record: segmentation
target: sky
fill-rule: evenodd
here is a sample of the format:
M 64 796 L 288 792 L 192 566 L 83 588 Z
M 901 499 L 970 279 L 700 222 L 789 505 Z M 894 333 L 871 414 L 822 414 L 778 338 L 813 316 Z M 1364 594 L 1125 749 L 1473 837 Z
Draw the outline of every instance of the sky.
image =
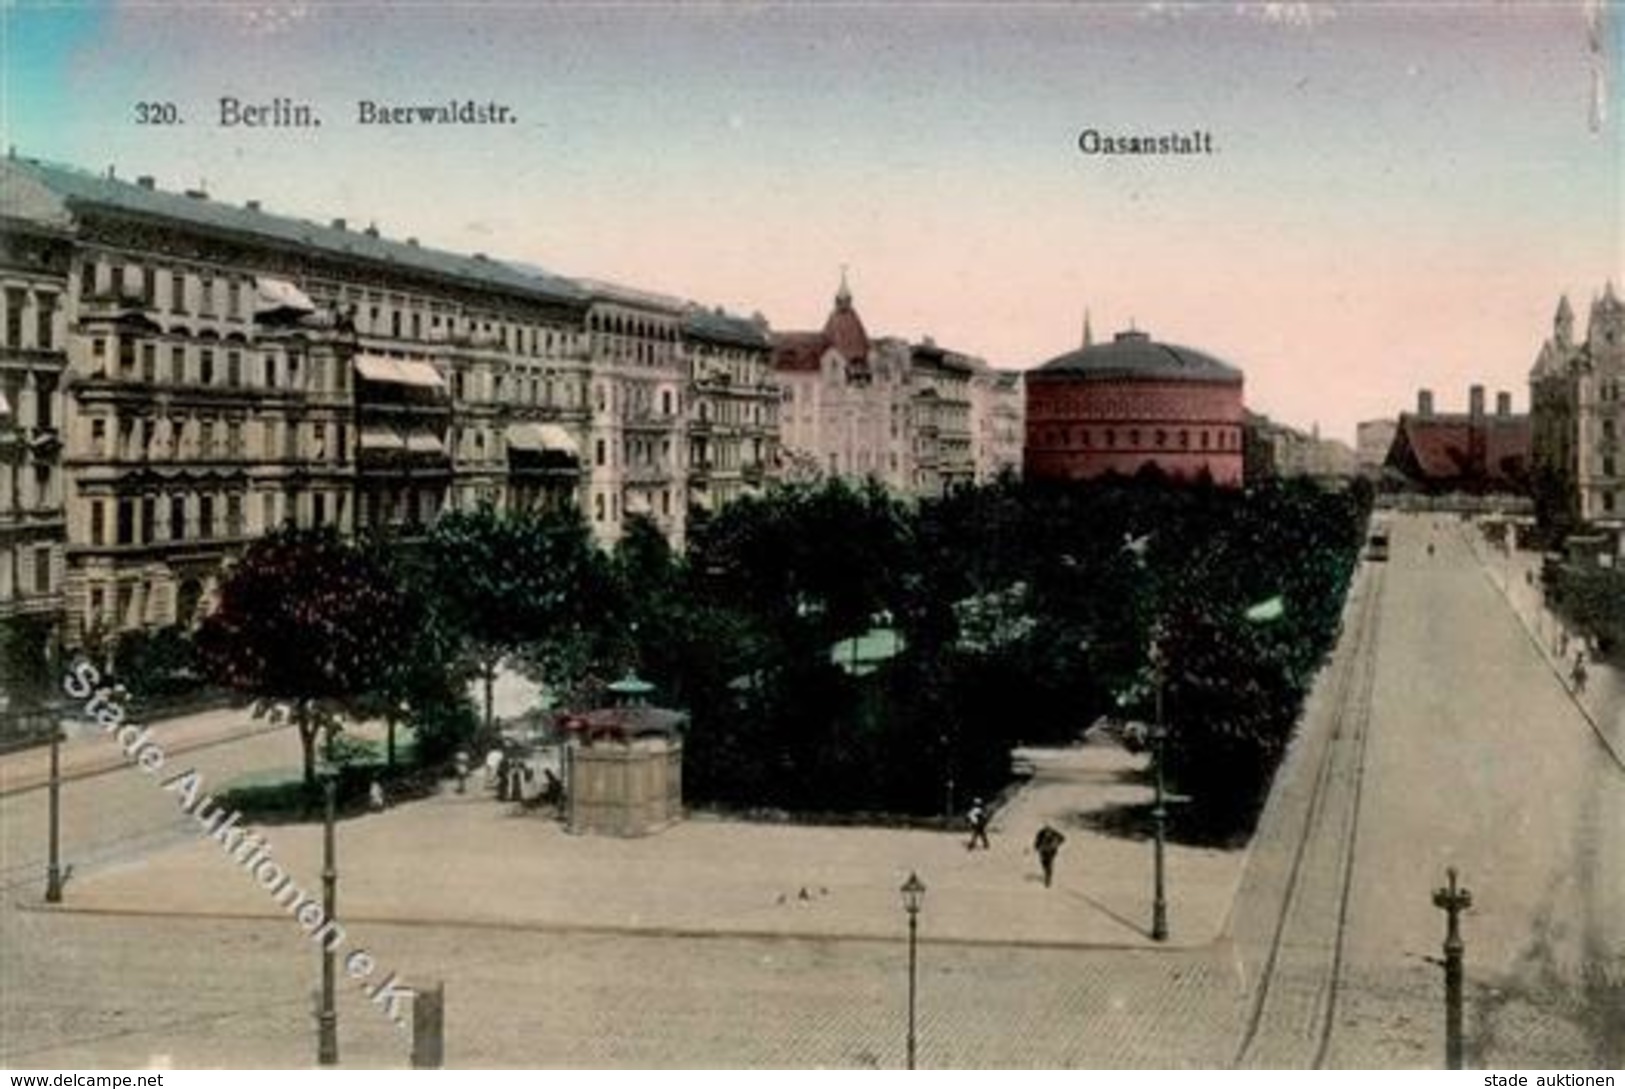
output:
M 1357 420 L 1394 415 L 1430 387 L 1441 410 L 1462 410 L 1473 382 L 1527 405 L 1527 373 L 1564 292 L 1583 322 L 1590 299 L 1625 271 L 1625 100 L 1620 91 L 1624 9 L 1589 2 L 1357 3 L 813 3 L 553 4 L 419 3 L 50 4 L 0 0 L 0 139 L 19 154 L 135 177 L 323 222 L 336 217 L 460 252 L 481 252 L 765 315 L 779 330 L 821 326 L 844 268 L 869 333 L 922 338 L 1019 370 L 1077 348 L 1086 311 L 1098 340 L 1131 326 L 1241 366 L 1248 406 L 1292 425 L 1352 441 Z M 508 105 L 512 125 L 380 127 L 357 123 L 361 100 L 396 106 L 470 99 Z M 1078 149 L 1083 129 L 1110 135 L 1210 132 L 1214 155 L 1089 157 Z M 218 123 L 222 97 L 309 104 L 321 127 L 226 127 Z M 180 125 L 139 125 L 138 103 L 174 103 Z

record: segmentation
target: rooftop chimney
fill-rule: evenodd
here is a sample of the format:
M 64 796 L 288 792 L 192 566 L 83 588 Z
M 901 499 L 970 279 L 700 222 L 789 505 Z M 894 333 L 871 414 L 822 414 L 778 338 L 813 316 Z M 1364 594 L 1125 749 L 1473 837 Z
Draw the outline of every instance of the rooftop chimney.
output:
M 408 246 L 416 247 L 419 246 L 419 240 L 415 237 L 408 237 L 405 241 Z
M 375 223 L 370 223 L 363 233 L 369 237 L 375 239 L 380 237 L 380 233 Z
M 1428 389 L 1419 389 L 1417 397 L 1417 415 L 1421 417 L 1430 417 L 1433 413 L 1433 392 Z
M 261 211 L 261 202 L 257 199 L 248 199 L 245 205 L 247 210 L 255 212 Z
M 185 190 L 185 196 L 198 200 L 208 200 L 206 191 L 194 188 Z
M 155 178 L 150 175 L 142 175 L 137 178 L 137 184 L 142 188 L 149 190 L 155 189 Z
M 1469 388 L 1469 412 L 1472 417 L 1483 417 L 1485 409 L 1485 391 L 1483 385 L 1475 384 Z
M 1506 417 L 1512 415 L 1512 396 L 1510 392 L 1502 391 L 1497 393 L 1496 412 L 1497 416 Z
M 344 231 L 348 228 L 345 218 L 340 217 L 332 219 L 330 225 L 333 230 L 340 231 Z

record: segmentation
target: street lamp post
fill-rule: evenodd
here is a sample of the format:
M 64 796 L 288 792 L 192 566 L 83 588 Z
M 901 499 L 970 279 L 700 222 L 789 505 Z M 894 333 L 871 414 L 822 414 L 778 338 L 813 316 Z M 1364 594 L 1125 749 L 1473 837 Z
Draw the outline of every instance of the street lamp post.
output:
M 60 863 L 60 744 L 62 739 L 61 726 L 53 721 L 50 745 L 48 803 L 48 863 L 45 899 L 48 903 L 61 903 L 65 875 Z
M 1447 913 L 1447 934 L 1443 944 L 1446 993 L 1446 1066 L 1451 1070 L 1462 1069 L 1463 1035 L 1463 962 L 1464 944 L 1460 936 L 1458 920 L 1460 912 L 1470 907 L 1472 902 L 1470 891 L 1457 885 L 1457 871 L 1452 867 L 1447 870 L 1448 885 L 1435 890 L 1432 903 Z
M 323 1066 L 335 1066 L 339 1061 L 335 996 L 335 943 L 325 939 L 322 943 L 322 986 L 318 1019 L 318 1063 Z M 335 837 L 337 771 L 330 765 L 323 770 L 324 812 L 323 871 L 324 918 L 328 923 L 336 925 L 336 891 L 337 879 Z
M 916 1069 L 916 1006 L 917 974 L 917 920 L 927 888 L 913 871 L 900 889 L 908 922 L 909 935 L 908 952 L 908 1012 L 906 1046 L 907 1069 Z
M 1156 691 L 1156 719 L 1152 726 L 1154 774 L 1154 802 L 1152 813 L 1154 840 L 1154 888 L 1151 937 L 1156 941 L 1165 941 L 1168 936 L 1167 906 L 1165 882 L 1165 844 L 1167 815 L 1165 801 L 1164 766 L 1165 741 L 1167 731 L 1163 716 L 1163 680 L 1159 674 Z

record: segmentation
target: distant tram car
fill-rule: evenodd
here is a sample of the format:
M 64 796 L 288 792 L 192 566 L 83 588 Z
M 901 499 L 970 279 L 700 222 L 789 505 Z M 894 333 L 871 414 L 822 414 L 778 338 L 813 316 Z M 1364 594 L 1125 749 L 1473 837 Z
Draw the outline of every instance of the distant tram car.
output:
M 1367 560 L 1385 562 L 1389 557 L 1389 535 L 1386 528 L 1377 528 L 1372 531 L 1368 539 Z

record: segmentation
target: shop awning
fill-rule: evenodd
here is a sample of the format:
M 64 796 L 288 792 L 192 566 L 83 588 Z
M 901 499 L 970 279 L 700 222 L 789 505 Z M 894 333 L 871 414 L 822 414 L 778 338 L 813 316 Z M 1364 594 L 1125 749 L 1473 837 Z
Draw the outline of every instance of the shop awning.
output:
M 389 427 L 363 427 L 360 436 L 360 448 L 364 451 L 400 451 L 406 449 L 406 442 L 398 432 Z
M 405 440 L 405 447 L 407 451 L 415 453 L 427 453 L 442 454 L 446 453 L 444 444 L 439 436 L 431 432 L 413 430 L 408 433 Z
M 560 425 L 550 423 L 522 422 L 509 425 L 506 430 L 506 438 L 509 449 L 538 453 L 556 453 L 579 459 L 579 447 L 571 435 Z
M 423 361 L 394 359 L 372 355 L 360 355 L 355 358 L 355 367 L 358 374 L 367 381 L 424 388 L 445 389 L 445 382 L 433 365 Z
M 315 312 L 316 308 L 312 300 L 297 286 L 290 281 L 269 277 L 260 277 L 255 280 L 256 301 L 255 306 L 256 313 L 285 312 L 306 314 Z

